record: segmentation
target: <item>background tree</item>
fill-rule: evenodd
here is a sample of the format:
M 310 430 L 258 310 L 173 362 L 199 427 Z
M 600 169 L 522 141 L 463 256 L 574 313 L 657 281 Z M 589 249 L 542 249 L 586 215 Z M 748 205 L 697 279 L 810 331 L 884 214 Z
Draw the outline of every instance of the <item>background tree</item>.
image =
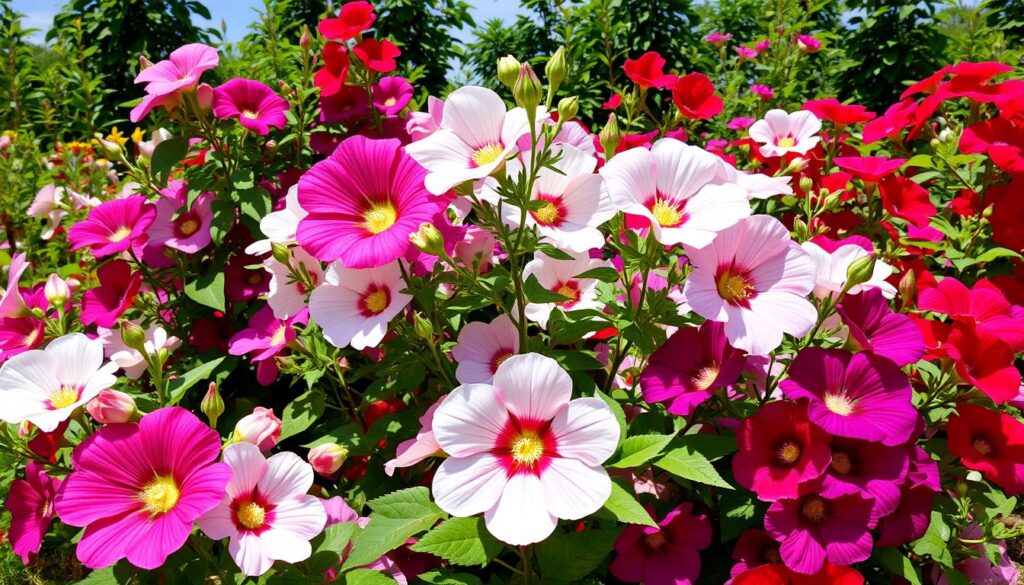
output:
M 376 26 L 380 36 L 389 36 L 400 43 L 402 54 L 401 60 L 406 69 L 418 69 L 417 87 L 423 93 L 440 94 L 448 84 L 448 73 L 454 62 L 462 56 L 462 44 L 455 36 L 456 32 L 465 27 L 475 26 L 470 10 L 471 3 L 461 0 L 383 0 L 377 8 L 379 15 Z

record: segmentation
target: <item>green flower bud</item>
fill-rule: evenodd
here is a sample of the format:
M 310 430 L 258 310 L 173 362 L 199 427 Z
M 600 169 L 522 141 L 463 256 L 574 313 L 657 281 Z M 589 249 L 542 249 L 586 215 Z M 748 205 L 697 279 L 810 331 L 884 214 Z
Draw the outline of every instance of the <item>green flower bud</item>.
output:
M 121 326 L 121 333 L 122 339 L 126 346 L 140 352 L 143 356 L 148 355 L 145 345 L 145 332 L 142 327 L 132 322 L 123 319 L 120 324 Z
M 207 392 L 201 402 L 201 410 L 208 418 L 210 427 L 215 429 L 217 420 L 225 411 L 225 405 L 218 389 L 216 382 L 210 382 Z
M 530 112 L 534 111 L 540 104 L 543 98 L 542 88 L 539 80 L 529 63 L 524 63 L 520 69 L 518 77 L 513 88 L 513 94 L 517 104 Z
M 564 47 L 559 47 L 552 57 L 550 58 L 545 67 L 545 73 L 549 86 L 549 92 L 553 95 L 567 77 L 567 68 Z
M 916 302 L 917 289 L 916 276 L 914 270 L 907 270 L 900 279 L 898 286 L 899 296 L 903 307 L 907 307 L 914 306 Z
M 413 314 L 414 331 L 418 337 L 426 341 L 432 341 L 433 337 L 433 327 L 430 322 L 417 312 Z
M 409 236 L 410 241 L 419 249 L 428 254 L 435 256 L 441 256 L 445 253 L 444 248 L 445 243 L 443 236 L 440 232 L 433 224 L 425 222 L 420 225 L 419 230 Z
M 813 186 L 813 180 L 810 178 L 805 176 L 800 179 L 798 183 L 800 189 L 805 193 L 809 194 Z
M 605 155 L 605 160 L 611 160 L 621 140 L 621 132 L 619 129 L 616 116 L 613 113 L 609 115 L 608 121 L 599 134 L 599 140 L 602 146 L 603 151 Z
M 847 280 L 843 291 L 848 291 L 855 286 L 862 284 L 870 280 L 874 272 L 876 261 L 875 255 L 870 255 L 858 259 L 851 263 L 847 270 Z
M 579 104 L 579 99 L 575 96 L 560 99 L 557 109 L 559 116 L 559 120 L 564 123 L 574 118 L 578 112 Z
M 514 88 L 516 82 L 519 76 L 521 65 L 517 59 L 510 55 L 498 59 L 497 64 L 497 73 L 499 81 L 510 89 Z
M 271 244 L 272 255 L 276 261 L 287 266 L 290 263 L 291 257 L 290 249 L 286 245 L 275 242 Z

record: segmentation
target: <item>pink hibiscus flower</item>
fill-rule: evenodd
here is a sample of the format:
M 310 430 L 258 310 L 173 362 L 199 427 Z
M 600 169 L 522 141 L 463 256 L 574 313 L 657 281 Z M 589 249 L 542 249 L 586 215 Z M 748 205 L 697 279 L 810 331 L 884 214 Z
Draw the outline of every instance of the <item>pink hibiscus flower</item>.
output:
M 91 209 L 86 220 L 79 222 L 70 228 L 68 236 L 72 251 L 88 246 L 93 255 L 97 258 L 126 251 L 146 236 L 146 231 L 153 222 L 156 215 L 155 207 L 139 194 L 121 199 L 111 200 Z
M 277 94 L 268 86 L 258 81 L 240 78 L 235 78 L 215 88 L 213 96 L 213 114 L 218 118 L 223 120 L 237 118 L 243 127 L 261 136 L 266 135 L 271 127 L 282 129 L 288 121 L 285 115 L 289 108 L 288 102 Z
M 696 515 L 692 513 L 693 503 L 685 502 L 666 514 L 656 527 L 629 524 L 616 540 L 615 549 L 618 554 L 609 569 L 615 577 L 628 583 L 642 583 L 646 585 L 692 585 L 700 575 L 701 561 L 698 551 L 709 547 L 712 542 L 712 528 L 707 516 L 703 514 Z M 653 508 L 648 505 L 648 512 L 653 515 Z
M 346 268 L 336 261 L 326 272 L 324 283 L 317 287 L 310 296 L 309 311 L 312 320 L 322 327 L 325 338 L 336 347 L 343 348 L 350 345 L 358 350 L 377 346 L 383 339 L 388 329 L 389 322 L 408 305 L 413 297 L 404 293 L 405 285 L 397 262 L 376 268 L 361 270 Z
M 848 329 L 848 342 L 859 350 L 868 351 L 887 358 L 899 366 L 915 363 L 924 356 L 925 347 L 921 332 L 911 319 L 905 315 L 893 312 L 880 289 L 871 289 L 859 294 L 845 297 L 837 307 L 837 311 Z
M 82 301 L 81 322 L 86 325 L 96 325 L 109 328 L 116 325 L 121 315 L 132 306 L 142 284 L 142 273 L 133 272 L 128 261 L 118 259 L 101 266 L 97 271 L 99 285 L 85 292 Z
M 373 85 L 372 94 L 374 106 L 382 113 L 389 116 L 399 114 L 410 102 L 414 92 L 414 87 L 403 77 L 395 76 L 381 78 Z
M 762 145 L 759 150 L 761 155 L 768 157 L 779 157 L 789 153 L 805 154 L 817 145 L 819 138 L 817 134 L 821 128 L 821 123 L 813 113 L 804 110 L 788 113 L 779 109 L 773 109 L 766 113 L 764 119 L 756 121 L 749 129 L 749 136 L 754 140 Z
M 260 384 L 269 385 L 277 378 L 279 371 L 275 358 L 285 350 L 289 343 L 293 342 L 297 335 L 294 324 L 305 324 L 308 320 L 308 311 L 301 311 L 292 317 L 284 319 L 276 319 L 270 305 L 266 305 L 253 315 L 249 322 L 249 327 L 235 334 L 229 341 L 229 354 L 234 355 L 252 354 L 249 360 L 257 364 L 257 379 Z
M 202 193 L 195 199 L 190 207 L 186 209 L 187 193 L 187 185 L 182 181 L 171 181 L 169 188 L 162 191 L 164 195 L 155 205 L 156 211 L 156 218 L 149 232 L 150 244 L 156 246 L 162 245 L 189 254 L 194 254 L 206 247 L 212 241 L 211 228 L 213 217 L 211 206 L 215 198 L 214 193 Z
M 219 63 L 219 56 L 215 48 L 199 43 L 185 44 L 174 51 L 166 59 L 143 69 L 135 79 L 135 84 L 146 83 L 145 90 L 147 94 L 143 99 L 130 113 L 131 122 L 136 123 L 146 116 L 152 108 L 180 99 L 178 93 L 195 88 L 202 73 L 207 70 L 217 67 Z
M 518 353 L 519 343 L 519 332 L 508 315 L 501 314 L 489 323 L 473 322 L 466 324 L 459 333 L 458 342 L 451 349 L 452 356 L 457 363 L 456 378 L 461 384 L 482 383 L 490 383 L 498 367 L 510 357 Z
M 72 457 L 73 471 L 60 486 L 55 501 L 57 513 L 63 523 L 86 529 L 77 547 L 77 558 L 89 568 L 104 568 L 123 558 L 142 569 L 154 569 L 162 565 L 170 554 L 180 549 L 188 538 L 195 520 L 220 502 L 231 475 L 231 467 L 215 462 L 220 452 L 220 440 L 217 433 L 188 411 L 178 407 L 168 407 L 154 411 L 135 423 L 105 425 L 75 448 Z
M 31 460 L 27 466 L 24 479 L 15 479 L 11 484 L 5 505 L 11 514 L 11 523 L 9 529 L 9 535 L 13 551 L 21 557 L 23 564 L 28 564 L 34 555 L 38 553 L 44 536 L 54 516 L 53 500 L 61 480 L 51 477 L 46 473 L 44 464 Z

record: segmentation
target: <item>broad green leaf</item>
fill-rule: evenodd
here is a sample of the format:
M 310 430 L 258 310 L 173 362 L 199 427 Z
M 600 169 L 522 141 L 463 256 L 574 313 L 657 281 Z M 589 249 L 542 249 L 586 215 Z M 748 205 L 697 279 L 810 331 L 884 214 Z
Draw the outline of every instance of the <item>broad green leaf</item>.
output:
M 722 542 L 726 542 L 738 536 L 744 531 L 754 525 L 757 515 L 757 505 L 753 494 L 749 492 L 740 490 L 723 492 L 720 502 L 720 537 Z
M 482 517 L 471 517 L 469 518 L 451 518 L 423 535 L 416 544 L 409 548 L 414 551 L 432 554 L 447 560 L 452 564 L 466 566 L 483 565 L 490 561 L 504 546 L 487 531 Z
M 323 533 L 323 541 L 315 548 L 314 553 L 325 552 L 330 552 L 339 554 L 343 553 L 358 529 L 358 525 L 354 522 L 340 522 L 327 527 Z
M 310 390 L 299 396 L 285 407 L 283 414 L 280 441 L 293 436 L 307 429 L 325 412 L 325 401 L 323 393 L 317 390 Z
M 465 573 L 449 573 L 442 570 L 431 570 L 417 576 L 417 580 L 432 585 L 482 585 L 483 582 L 477 577 L 473 575 Z
M 614 268 L 608 267 L 598 267 L 586 271 L 573 277 L 577 279 L 594 279 L 605 282 L 616 282 L 619 278 L 619 273 Z
M 169 392 L 168 403 L 171 405 L 177 404 L 184 396 L 187 391 L 196 384 L 209 378 L 213 373 L 230 356 L 222 356 L 222 357 L 209 361 L 191 369 L 181 376 L 169 382 L 168 387 Z
M 626 438 L 622 443 L 620 458 L 610 466 L 615 468 L 630 468 L 642 465 L 659 455 L 668 443 L 673 439 L 675 435 L 639 435 Z
M 621 522 L 651 526 L 657 526 L 657 523 L 653 520 L 648 512 L 625 485 L 625 481 L 620 478 L 612 478 L 611 485 L 611 493 L 603 507 L 614 515 Z
M 993 261 L 993 260 L 1004 257 L 1010 257 L 1020 259 L 1022 255 L 1012 250 L 1001 247 L 996 247 L 990 249 L 979 255 L 975 260 L 980 263 Z
M 908 581 L 913 585 L 922 585 L 921 578 L 910 559 L 902 553 L 899 549 L 891 547 L 883 547 L 885 548 L 876 549 L 873 556 L 880 564 L 893 574 L 899 576 Z
M 415 487 L 394 492 L 373 500 L 368 503 L 373 512 L 370 517 L 370 521 L 357 538 L 350 554 L 343 566 L 344 570 L 369 564 L 386 553 L 405 543 L 409 537 L 429 529 L 439 520 L 445 518 L 446 514 L 430 500 L 429 491 L 426 487 Z
M 160 177 L 159 182 L 165 183 L 170 170 L 186 156 L 189 146 L 189 139 L 186 137 L 175 137 L 159 143 L 154 150 L 151 161 L 151 171 L 153 175 Z
M 710 461 L 716 461 L 727 455 L 736 451 L 738 447 L 734 438 L 728 436 L 701 434 L 690 434 L 682 437 L 678 440 L 677 445 L 686 447 L 701 454 Z
M 221 311 L 225 310 L 225 295 L 224 291 L 225 283 L 224 272 L 215 267 L 211 272 L 189 281 L 185 284 L 184 289 L 186 296 L 198 303 Z
M 342 577 L 339 582 L 345 585 L 396 585 L 397 581 L 391 577 L 381 572 L 370 569 L 355 569 L 342 575 Z
M 104 568 L 92 571 L 88 576 L 81 580 L 76 582 L 76 585 L 118 585 L 118 581 L 115 576 L 113 567 Z
M 544 288 L 538 281 L 536 275 L 530 274 L 524 285 L 524 293 L 527 299 L 531 303 L 537 303 L 541 304 L 562 302 L 572 300 L 572 299 Z
M 599 390 L 596 390 L 594 394 L 608 405 L 619 425 L 620 430 L 619 443 L 620 445 L 626 437 L 626 425 L 625 414 L 621 406 L 618 402 Z
M 684 445 L 667 453 L 664 457 L 655 462 L 655 465 L 679 477 L 700 483 L 717 486 L 728 489 L 735 489 L 729 483 L 725 481 L 706 457 L 692 448 Z
M 536 546 L 536 554 L 543 581 L 561 581 L 576 582 L 582 579 L 601 564 L 610 552 L 619 533 L 619 528 L 610 529 L 592 529 L 579 532 L 564 532 L 557 530 L 543 542 Z

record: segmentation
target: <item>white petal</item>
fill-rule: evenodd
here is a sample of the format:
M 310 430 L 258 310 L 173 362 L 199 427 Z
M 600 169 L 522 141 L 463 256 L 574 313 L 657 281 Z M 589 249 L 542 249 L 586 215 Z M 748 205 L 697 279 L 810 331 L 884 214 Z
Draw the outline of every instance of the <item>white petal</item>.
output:
M 283 502 L 288 499 L 306 493 L 312 485 L 314 477 L 311 465 L 292 452 L 281 452 L 267 459 L 267 471 L 258 483 L 259 491 L 266 496 L 271 503 Z
M 557 524 L 557 518 L 550 513 L 546 507 L 544 490 L 538 477 L 529 473 L 519 473 L 509 479 L 496 506 L 485 512 L 485 521 L 488 531 L 499 540 L 511 545 L 525 545 L 539 542 L 547 538 L 554 530 Z
M 451 392 L 435 412 L 432 427 L 436 440 L 444 451 L 455 457 L 461 457 L 489 451 L 495 447 L 497 438 L 505 427 L 508 420 L 508 413 L 502 404 L 494 387 L 484 384 L 468 384 L 460 386 Z
M 238 530 L 232 518 L 232 512 L 230 506 L 231 500 L 227 496 L 223 501 L 214 508 L 198 518 L 197 522 L 201 530 L 212 540 L 219 540 L 236 535 Z
M 546 421 L 552 419 L 559 410 L 569 402 L 572 392 L 572 382 L 570 377 L 553 358 L 534 353 L 510 357 L 499 367 L 494 377 L 494 385 L 498 390 L 507 409 L 519 419 L 537 421 Z
M 259 535 L 263 541 L 264 549 L 270 558 L 289 563 L 299 563 L 309 558 L 313 552 L 309 541 L 299 537 L 291 532 L 273 528 Z
M 595 466 L 600 465 L 614 453 L 620 437 L 620 428 L 611 410 L 601 399 L 592 397 L 573 400 L 569 402 L 568 406 L 557 414 L 551 424 L 551 430 L 557 441 L 559 455 L 566 458 L 578 459 L 588 465 Z
M 273 560 L 269 558 L 264 550 L 264 544 L 258 535 L 246 532 L 231 538 L 228 549 L 232 558 L 243 573 L 249 576 L 259 576 L 267 572 L 273 564 Z
M 83 334 L 78 333 L 60 337 L 49 344 L 45 350 L 48 355 L 52 356 L 57 367 L 57 376 L 64 384 L 82 385 L 86 384 L 91 376 L 95 374 L 101 366 L 103 361 L 103 344 L 98 340 L 91 340 Z
M 232 470 L 232 475 L 225 489 L 228 495 L 233 498 L 250 493 L 257 485 L 268 469 L 268 463 L 257 445 L 246 442 L 230 444 L 223 451 L 222 461 L 230 466 Z
M 303 494 L 278 503 L 274 510 L 274 515 L 270 532 L 288 533 L 298 540 L 307 541 L 315 537 L 323 530 L 327 520 L 326 510 L 320 499 L 310 495 Z M 271 549 L 270 555 L 274 558 L 291 562 L 299 562 L 280 556 Z
M 592 514 L 602 507 L 611 494 L 611 482 L 605 469 L 600 466 L 588 466 L 575 459 L 553 458 L 541 476 L 541 482 L 544 492 L 544 502 L 549 512 L 561 519 L 576 520 Z
M 432 492 L 438 506 L 451 515 L 462 517 L 471 516 L 491 509 L 500 497 L 506 483 L 507 473 L 495 456 L 489 453 L 483 453 L 463 458 L 452 457 L 445 460 L 437 469 L 432 484 Z

